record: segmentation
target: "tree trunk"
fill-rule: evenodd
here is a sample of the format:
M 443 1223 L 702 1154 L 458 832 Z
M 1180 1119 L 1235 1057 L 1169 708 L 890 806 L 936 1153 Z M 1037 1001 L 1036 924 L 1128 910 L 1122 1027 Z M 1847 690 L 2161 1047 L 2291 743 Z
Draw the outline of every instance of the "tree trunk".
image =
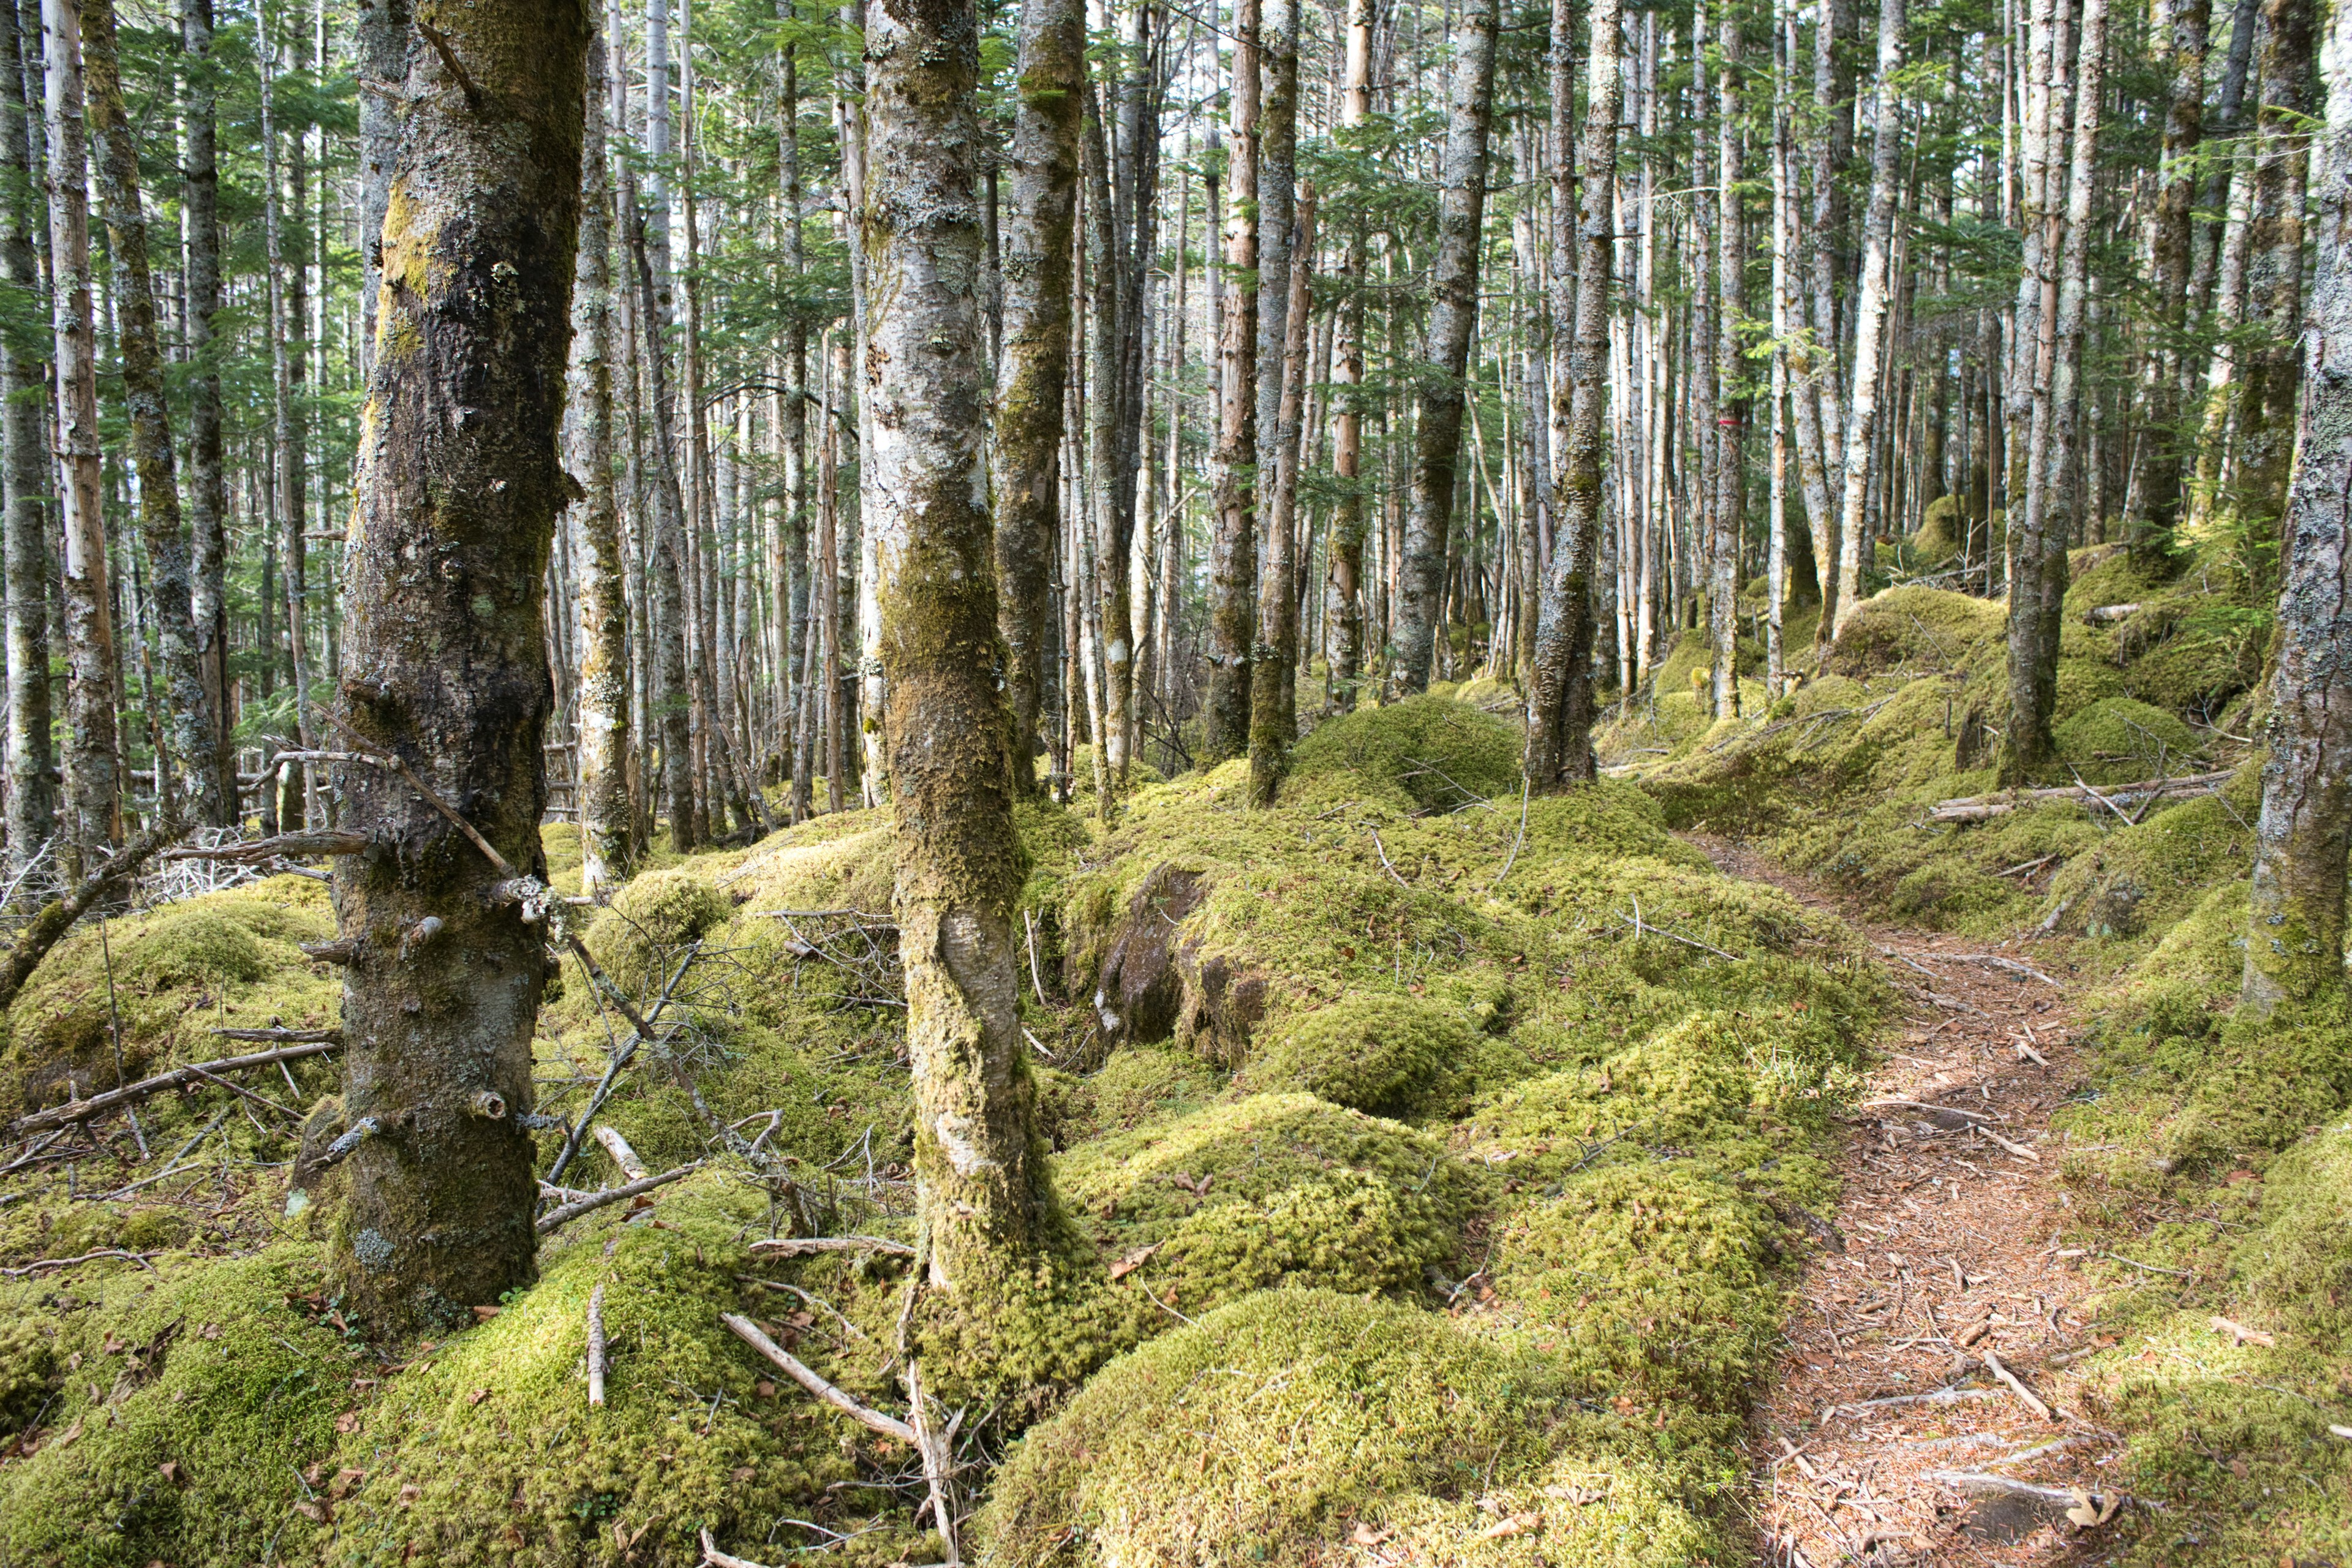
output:
M 2241 1010 L 2265 1016 L 2281 1005 L 2338 996 L 2343 993 L 2347 849 L 2352 849 L 2352 670 L 2344 655 L 2352 645 L 2352 356 L 2341 352 L 2352 340 L 2352 79 L 2339 67 L 2352 57 L 2352 7 L 2338 7 L 2333 18 L 2332 53 L 2338 65 L 2328 95 L 2311 321 L 2306 342 L 2301 457 L 2285 520 L 2276 655 L 2251 895 L 2251 918 Z
M 1408 370 L 1415 386 L 1416 417 L 1410 506 L 1403 547 L 1395 685 L 1407 693 L 1423 691 L 1431 679 L 1442 613 L 1465 397 L 1464 376 L 1478 304 L 1478 277 L 1496 55 L 1496 0 L 1465 0 L 1450 99 L 1439 202 L 1438 237 L 1432 267 L 1427 338 L 1421 362 Z
M 102 502 L 92 279 L 89 242 L 83 88 L 79 0 L 43 0 L 52 272 L 52 323 L 55 341 L 64 531 L 63 582 L 68 671 L 65 776 L 67 812 L 65 855 L 68 876 L 77 879 L 120 837 L 117 668 Z
M 2203 79 L 2210 20 L 2210 0 L 2160 0 L 2150 28 L 2174 72 L 2162 149 L 2162 183 L 2149 222 L 2147 247 L 2155 310 L 2142 371 L 2143 420 L 2126 489 L 2126 539 L 2134 561 L 2144 569 L 2158 567 L 2168 556 L 2182 489 L 2180 436 L 2181 333 L 2185 328 L 2191 268 L 2199 147 L 2202 138 Z
M 0 383 L 6 394 L 0 405 L 0 474 L 5 485 L 5 538 L 6 665 L 8 674 L 6 861 L 10 879 L 21 886 L 28 868 L 49 846 L 58 827 L 50 695 L 50 653 L 47 605 L 55 590 L 45 499 L 54 487 L 44 439 L 45 363 L 27 339 L 0 335 Z M 18 0 L 0 0 L 0 277 L 28 300 L 37 293 L 41 279 L 34 245 L 38 220 L 29 170 L 32 88 L 22 64 Z
M 1899 158 L 1902 151 L 1901 102 L 1896 78 L 1904 58 L 1905 0 L 1881 0 L 1874 124 L 1873 180 L 1864 231 L 1860 295 L 1855 312 L 1854 353 L 1843 448 L 1844 469 L 1833 637 L 1842 634 L 1858 608 L 1864 552 L 1869 543 L 1865 513 L 1875 454 L 1882 359 L 1892 272 L 1891 258 Z
M 182 109 L 186 130 L 186 163 L 181 195 L 187 247 L 185 290 L 186 342 L 190 362 L 187 516 L 193 531 L 191 620 L 202 679 L 214 727 L 206 758 L 194 765 L 209 767 L 215 781 L 210 798 L 214 826 L 234 826 L 239 818 L 238 787 L 228 703 L 228 627 L 223 407 L 214 321 L 222 300 L 215 91 L 212 57 L 214 21 L 212 0 L 182 0 L 182 45 L 186 83 Z
M 1080 526 L 1087 531 L 1091 569 L 1080 577 L 1097 631 L 1089 646 L 1097 658 L 1103 697 L 1096 739 L 1097 776 L 1106 786 L 1097 793 L 1097 815 L 1108 822 L 1113 790 L 1126 776 L 1129 706 L 1132 697 L 1133 649 L 1128 633 L 1130 614 L 1129 555 L 1130 513 L 1124 511 L 1119 484 L 1122 386 L 1120 357 L 1123 338 L 1139 324 L 1124 321 L 1118 240 L 1105 121 L 1108 101 L 1089 89 L 1084 147 L 1087 232 L 1086 285 L 1088 314 L 1086 488 L 1087 504 Z
M 986 422 L 985 336 L 977 295 L 983 240 L 978 203 L 977 20 L 971 0 L 929 0 L 923 5 L 868 11 L 866 106 L 874 155 L 863 236 L 875 298 L 891 302 L 873 318 L 868 389 L 876 428 L 887 431 L 864 477 L 862 510 L 880 563 L 887 710 L 884 717 L 897 809 L 897 901 L 918 1114 L 915 1161 L 930 1284 L 953 1293 L 1025 1278 L 1022 1264 L 1040 1249 L 1054 1212 L 1019 1018 L 1014 908 L 1026 861 L 1014 825 L 988 514 L 980 502 Z
M 98 141 L 97 182 L 114 271 L 117 335 L 132 454 L 139 479 L 139 516 L 152 578 L 149 603 L 166 710 L 157 731 L 167 742 L 157 760 L 157 809 L 165 818 L 174 815 L 173 790 L 183 773 L 188 787 L 187 816 L 194 822 L 215 822 L 222 815 L 214 723 L 190 616 L 190 564 L 165 389 L 134 134 L 125 117 L 112 0 L 87 0 L 80 20 L 87 74 L 89 121 Z
M 1296 702 L 1299 638 L 1298 553 L 1296 539 L 1302 413 L 1306 390 L 1312 263 L 1316 232 L 1316 194 L 1311 181 L 1295 187 L 1296 217 L 1286 243 L 1288 294 L 1282 313 L 1286 323 L 1274 439 L 1272 483 L 1258 612 L 1259 640 L 1253 659 L 1253 710 L 1249 745 L 1252 802 L 1262 807 L 1273 806 L 1286 768 L 1288 750 L 1297 738 Z M 1295 96 L 1296 53 L 1290 64 Z
M 1369 530 L 1367 501 L 1361 486 L 1364 362 L 1364 292 L 1367 251 L 1366 225 L 1360 220 L 1348 238 L 1341 300 L 1336 322 L 1333 461 L 1338 490 L 1328 548 L 1329 593 L 1326 614 L 1336 633 L 1329 639 L 1332 702 L 1339 713 L 1353 710 L 1365 659 L 1364 546 Z M 1348 146 L 1347 132 L 1360 127 L 1369 117 L 1375 0 L 1349 0 L 1339 143 Z
M 1085 79 L 1085 16 L 1078 0 L 1026 0 L 1021 11 L 1017 95 L 1010 150 L 1013 210 L 1003 241 L 1003 346 L 998 363 L 992 487 L 997 510 L 994 553 L 1001 594 L 1000 624 L 1008 656 L 1007 693 L 1013 714 L 1012 763 L 1016 789 L 1028 795 L 1039 789 L 1035 763 L 1055 542 L 1059 533 L 1059 464 L 1069 351 L 1072 237 Z
M 578 689 L 575 729 L 577 776 L 575 797 L 583 859 L 582 891 L 599 899 L 628 877 L 635 860 L 635 812 L 628 792 L 625 763 L 629 734 L 628 627 L 613 451 L 613 282 L 610 256 L 613 203 L 606 174 L 604 121 L 605 55 L 593 16 L 587 62 L 581 201 L 564 432 L 565 467 L 583 493 L 572 510 L 576 530 Z
M 2244 353 L 2245 370 L 2236 397 L 2238 462 L 2237 507 L 2244 520 L 2265 529 L 2284 511 L 2294 447 L 2293 425 L 2301 363 L 2303 246 L 2309 153 L 2309 87 L 2317 9 L 2315 0 L 2263 0 L 2261 95 L 2256 131 L 2256 163 L 2246 279 L 2246 323 L 2262 330 Z
M 1256 478 L 1258 438 L 1256 391 L 1258 294 L 1253 286 L 1258 268 L 1259 0 L 1234 0 L 1225 265 L 1219 285 L 1223 301 L 1219 349 L 1220 427 L 1215 458 L 1214 523 L 1211 547 L 1209 624 L 1206 656 L 1211 674 L 1204 716 L 1203 763 L 1222 762 L 1245 751 L 1253 707 L 1251 662 L 1256 594 Z
M 1598 773 L 1590 734 L 1594 721 L 1592 584 L 1602 512 L 1602 418 L 1609 342 L 1609 298 L 1613 275 L 1615 227 L 1612 186 L 1622 89 L 1618 58 L 1621 9 L 1618 0 L 1591 0 L 1588 19 L 1587 109 L 1578 162 L 1585 171 L 1577 223 L 1578 257 L 1572 281 L 1556 252 L 1553 280 L 1555 331 L 1573 326 L 1568 373 L 1551 386 L 1551 412 L 1558 458 L 1553 510 L 1559 522 L 1538 608 L 1535 651 L 1528 676 L 1528 736 L 1525 772 L 1529 787 L 1550 792 L 1593 782 Z M 1571 0 L 1553 0 L 1551 63 L 1553 143 L 1563 150 L 1572 140 Z M 1570 180 L 1561 167 L 1554 180 L 1555 225 L 1566 227 Z
M 1713 655 L 1712 711 L 1717 720 L 1737 717 L 1740 710 L 1738 668 L 1738 601 L 1747 479 L 1744 464 L 1743 351 L 1738 329 L 1745 315 L 1745 247 L 1738 184 L 1740 170 L 1740 24 L 1735 7 L 1725 4 L 1717 14 L 1717 195 L 1716 268 L 1718 309 L 1716 351 L 1717 466 L 1708 552 L 1710 639 Z
M 544 875 L 538 826 L 545 798 L 542 740 L 551 704 L 544 626 L 545 567 L 568 489 L 558 451 L 581 192 L 587 12 L 569 0 L 479 0 L 441 15 L 436 63 L 403 117 L 384 239 L 384 350 L 371 379 L 349 568 L 348 682 L 342 695 L 348 724 L 378 749 L 395 754 L 521 872 Z M 488 895 L 502 872 L 394 771 L 354 765 L 343 778 L 352 817 L 384 847 L 336 865 L 341 931 L 356 946 L 345 976 L 346 1126 L 367 1131 L 350 1158 L 351 1194 L 335 1256 L 347 1298 L 380 1325 L 446 1328 L 535 1277 L 533 1150 L 517 1118 L 532 1108 L 531 1037 L 547 965 L 544 929 Z

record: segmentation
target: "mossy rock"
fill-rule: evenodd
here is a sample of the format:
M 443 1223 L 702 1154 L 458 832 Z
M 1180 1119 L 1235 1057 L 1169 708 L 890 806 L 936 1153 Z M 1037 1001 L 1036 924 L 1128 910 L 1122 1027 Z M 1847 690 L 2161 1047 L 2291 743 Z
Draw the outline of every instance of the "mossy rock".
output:
M 647 871 L 628 882 L 591 924 L 584 941 L 609 977 L 626 995 L 648 998 L 658 992 L 687 945 L 733 919 L 734 902 L 706 877 L 686 868 Z
M 2193 731 L 2177 717 L 2128 697 L 2109 697 L 2092 702 L 2060 723 L 2053 732 L 2061 757 L 2092 784 L 2121 784 L 2198 770 L 2204 749 Z
M 2293 1331 L 2306 1338 L 2315 1351 L 2339 1364 L 2352 1359 L 2352 1227 L 2346 1225 L 2346 1195 L 2352 1193 L 2352 1125 L 2339 1122 L 2305 1140 L 2271 1164 L 2264 1173 L 2262 1225 L 2241 1245 L 2239 1263 L 2258 1299 L 2279 1312 Z
M 1164 1300 L 1172 1287 L 1187 1311 L 1275 1285 L 1321 1286 L 1360 1292 L 1417 1289 L 1427 1269 L 1452 1260 L 1478 1190 L 1477 1179 L 1435 1140 L 1401 1125 L 1295 1093 L 1251 1096 L 1084 1145 L 1055 1161 L 1056 1187 L 1109 1258 L 1148 1256 L 1135 1276 Z
M 699 1561 L 698 1530 L 709 1526 L 720 1540 L 761 1539 L 778 1514 L 804 1513 L 835 1483 L 855 1483 L 860 1473 L 835 1434 L 853 1429 L 791 1388 L 721 1324 L 722 1310 L 773 1313 L 736 1281 L 751 1265 L 741 1237 L 760 1207 L 728 1196 L 708 1177 L 663 1198 L 663 1229 L 617 1224 L 586 1232 L 551 1260 L 540 1282 L 510 1299 L 498 1316 L 450 1340 L 427 1364 L 402 1375 L 342 1442 L 342 1461 L 366 1474 L 340 1508 L 324 1561 L 356 1567 L 387 1561 L 585 1563 L 688 1565 Z M 605 1406 L 590 1409 L 584 1382 L 586 1308 L 600 1283 L 610 1358 Z M 901 1531 L 902 1549 L 920 1539 Z
M 1580 1386 L 1601 1399 L 1632 1390 L 1647 1402 L 1687 1402 L 1715 1413 L 1743 1409 L 1753 1380 L 1765 1365 L 1780 1318 L 1780 1292 L 1769 1275 L 1778 1229 L 1768 1208 L 1728 1184 L 1676 1163 L 1612 1165 L 1573 1175 L 1559 1196 L 1520 1212 L 1500 1229 L 1490 1271 L 1513 1316 L 1553 1342 Z
M 1209 1100 L 1223 1086 L 1223 1079 L 1191 1053 L 1155 1046 L 1129 1044 L 1116 1048 L 1099 1070 L 1087 1080 L 1096 1124 L 1106 1132 L 1128 1131 L 1154 1120 L 1191 1110 Z
M 1943 567 L 1958 556 L 1966 525 L 1961 517 L 1959 499 L 1948 493 L 1928 503 L 1918 530 L 1908 542 L 1915 569 L 1925 572 Z
M 86 921 L 49 952 L 9 1009 L 8 1089 L 28 1105 L 44 1104 L 112 1085 L 117 1070 L 134 1078 L 163 1063 L 208 1059 L 221 1054 L 211 1027 L 259 1025 L 279 1016 L 289 1027 L 332 1024 L 339 1014 L 340 982 L 301 952 L 297 943 L 331 936 L 334 921 L 322 885 L 306 878 L 285 876 L 221 893 L 205 895 L 105 922 Z
M 1885 589 L 1860 604 L 1832 646 L 1822 666 L 1827 672 L 1853 677 L 1877 675 L 1906 667 L 1929 671 L 1960 667 L 1983 645 L 2000 639 L 2005 628 L 2005 612 L 2000 605 L 1956 592 L 1918 586 L 1900 586 Z
M 1408 1116 L 1427 1106 L 1449 1074 L 1465 1068 L 1476 1046 L 1478 1033 L 1452 1008 L 1419 998 L 1373 993 L 1354 995 L 1292 1019 L 1262 1046 L 1244 1074 L 1244 1082 L 1259 1090 L 1298 1089 L 1339 1105 L 1380 1116 Z
M 182 1568 L 242 1568 L 258 1559 L 257 1542 L 277 1542 L 279 1560 L 309 1560 L 326 1531 L 295 1511 L 315 1475 L 322 1490 L 332 1472 L 337 1415 L 353 1403 L 358 1352 L 310 1303 L 322 1301 L 311 1252 L 282 1242 L 259 1258 L 78 1274 L 63 1309 L 39 1303 L 56 1283 L 17 1285 L 0 1294 L 0 1314 L 54 1331 L 47 1353 L 55 1382 L 37 1452 L 0 1470 L 0 1560 L 130 1568 L 163 1560 Z
M 1340 1555 L 1352 1522 L 1532 1479 L 1547 1458 L 1545 1438 L 1560 1408 L 1542 1363 L 1467 1337 L 1439 1315 L 1325 1290 L 1286 1290 L 1250 1295 L 1123 1357 L 1095 1376 L 1061 1414 L 1026 1435 L 1007 1458 L 978 1523 L 982 1563 L 1035 1568 L 1047 1564 L 1301 1564 Z
M 1525 741 L 1514 724 L 1462 701 L 1425 695 L 1379 707 L 1366 707 L 1322 724 L 1293 749 L 1289 776 L 1303 786 L 1324 772 L 1344 768 L 1400 788 L 1423 810 L 1451 810 L 1517 791 Z

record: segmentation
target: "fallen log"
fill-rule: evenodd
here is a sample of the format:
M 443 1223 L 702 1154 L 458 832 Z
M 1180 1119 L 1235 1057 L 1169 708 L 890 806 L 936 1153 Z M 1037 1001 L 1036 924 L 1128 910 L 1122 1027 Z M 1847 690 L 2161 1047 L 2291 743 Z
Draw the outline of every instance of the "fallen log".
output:
M 320 1055 L 341 1048 L 340 1032 L 335 1038 L 301 1042 L 272 1050 L 179 1068 L 123 1087 L 27 1115 L 14 1123 L 18 1133 L 35 1132 L 89 1119 L 158 1093 L 215 1078 L 219 1074 Z
M 2084 784 L 2009 791 L 1992 795 L 1940 801 L 1929 806 L 1929 819 L 1938 822 L 1979 822 L 2003 815 L 2025 805 L 2054 802 L 2129 805 L 2168 796 L 2186 798 L 2215 793 L 2234 775 L 2234 768 L 2164 779 L 2147 780 L 2097 790 Z

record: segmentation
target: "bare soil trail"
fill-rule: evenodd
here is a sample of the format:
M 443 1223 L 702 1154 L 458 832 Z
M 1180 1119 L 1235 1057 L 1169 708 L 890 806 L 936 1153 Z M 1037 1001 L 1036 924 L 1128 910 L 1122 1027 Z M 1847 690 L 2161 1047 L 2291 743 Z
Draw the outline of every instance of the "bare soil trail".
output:
M 2116 1494 L 2103 1475 L 2122 1444 L 2073 1408 L 2065 1367 L 2098 1342 L 2081 1303 L 2089 1289 L 2063 1237 L 2069 1200 L 2060 1179 L 2063 1142 L 2049 1117 L 2084 1083 L 2063 941 L 1998 946 L 1980 940 L 1885 925 L 1727 840 L 1694 838 L 1727 873 L 1774 884 L 1812 908 L 1833 910 L 1873 941 L 1913 1008 L 1841 1132 L 1842 1198 L 1805 1269 L 1780 1363 L 1753 1420 L 1759 1561 L 1780 1568 L 1826 1568 L 1843 1563 L 2045 1566 L 2092 1561 L 2107 1533 L 2097 1515 Z M 2068 1519 L 2081 1492 L 2090 1498 L 2087 1529 Z

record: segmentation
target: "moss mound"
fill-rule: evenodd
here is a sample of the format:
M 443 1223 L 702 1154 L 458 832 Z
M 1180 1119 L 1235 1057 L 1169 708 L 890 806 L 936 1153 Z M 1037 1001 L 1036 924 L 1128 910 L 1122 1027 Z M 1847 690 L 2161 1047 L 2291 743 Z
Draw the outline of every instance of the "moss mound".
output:
M 1477 1034 L 1454 1009 L 1413 997 L 1374 994 L 1349 997 L 1296 1018 L 1273 1035 L 1249 1067 L 1244 1078 L 1252 1088 L 1267 1090 L 1297 1089 L 1330 1102 L 1376 1115 L 1404 1117 L 1427 1105 L 1449 1074 L 1465 1068 L 1477 1045 Z
M 1956 592 L 1916 586 L 1901 586 L 1885 589 L 1862 603 L 1837 639 L 1822 667 L 1828 672 L 1852 677 L 1879 674 L 1903 668 L 1931 670 L 1958 667 L 1983 644 L 2000 639 L 2006 621 L 2001 606 Z
M 1929 571 L 1947 565 L 1958 554 L 1965 523 L 1960 515 L 1958 498 L 1947 493 L 1927 504 L 1918 531 L 1910 538 L 1909 548 L 1915 570 Z
M 2121 784 L 2199 770 L 2204 750 L 2193 731 L 2178 718 L 2129 697 L 2109 697 L 2091 702 L 2057 727 L 2054 735 L 2061 756 L 2092 784 Z
M 733 919 L 734 902 L 706 877 L 684 868 L 649 871 L 628 882 L 591 925 L 583 940 L 615 985 L 633 996 L 648 997 L 659 992 L 682 948 Z
M 1418 1289 L 1426 1269 L 1452 1260 L 1478 1188 L 1475 1178 L 1435 1141 L 1411 1129 L 1297 1094 L 1254 1096 L 1087 1144 L 1056 1161 L 1056 1185 L 1109 1258 L 1149 1256 L 1135 1276 L 1164 1300 L 1172 1288 L 1187 1311 L 1274 1285 L 1328 1286 L 1354 1292 Z
M 162 1560 L 188 1568 L 228 1568 L 258 1561 L 270 1542 L 282 1561 L 307 1558 L 322 1531 L 298 1509 L 333 1486 L 337 1415 L 355 1403 L 352 1379 L 375 1371 L 326 1313 L 310 1251 L 284 1244 L 262 1258 L 79 1274 L 70 1286 L 26 1282 L 0 1291 L 0 1311 L 32 1326 L 47 1345 L 5 1358 L 19 1404 L 37 1387 L 47 1408 L 34 1454 L 0 1468 L 0 1556 L 10 1562 L 131 1568 Z
M 2263 1226 L 2242 1246 L 2240 1264 L 2257 1300 L 2273 1310 L 2320 1354 L 2340 1363 L 2352 1360 L 2352 1229 L 2345 1224 L 2346 1195 L 2352 1191 L 2352 1124 L 2338 1123 L 2310 1138 L 2270 1165 L 2265 1174 Z
M 699 1561 L 698 1531 L 708 1526 L 720 1540 L 767 1539 L 775 1521 L 820 1500 L 828 1486 L 859 1480 L 855 1449 L 835 1438 L 836 1422 L 791 1387 L 776 1393 L 772 1372 L 720 1324 L 722 1310 L 775 1311 L 745 1298 L 735 1276 L 752 1268 L 742 1241 L 746 1219 L 706 1177 L 662 1204 L 664 1228 L 614 1225 L 569 1247 L 496 1318 L 453 1339 L 425 1365 L 402 1375 L 343 1444 L 344 1461 L 366 1474 L 340 1509 L 327 1561 L 352 1564 L 404 1561 L 562 1563 L 604 1560 L 683 1565 Z M 585 1394 L 585 1310 L 600 1282 L 610 1354 L 606 1406 L 591 1410 Z
M 1645 1402 L 1685 1401 L 1716 1413 L 1739 1410 L 1769 1352 L 1780 1315 L 1780 1289 L 1768 1278 L 1777 1228 L 1764 1205 L 1678 1161 L 1670 1164 L 1617 1165 L 1572 1175 L 1559 1196 L 1521 1212 L 1502 1229 L 1490 1268 L 1514 1315 L 1555 1344 L 1579 1386 L 1604 1397 L 1630 1390 Z
M 121 1073 L 131 1079 L 165 1065 L 222 1055 L 212 1027 L 258 1026 L 278 1016 L 289 1027 L 331 1025 L 340 1012 L 340 976 L 311 962 L 297 944 L 331 937 L 334 923 L 323 885 L 291 875 L 108 921 L 103 930 L 88 921 L 50 952 L 9 1010 L 8 1085 L 28 1104 L 45 1104 L 114 1084 L 117 1068 L 113 1021 L 120 1017 Z
M 1254 1294 L 1139 1349 L 1098 1373 L 1061 1415 L 1028 1434 L 1008 1458 L 980 1523 L 985 1562 L 1004 1564 L 1304 1563 L 1341 1548 L 1354 1517 L 1370 1521 L 1423 1499 L 1454 1502 L 1486 1486 L 1533 1479 L 1559 1407 L 1540 1363 L 1469 1339 L 1439 1316 L 1318 1289 Z
M 1401 790 L 1423 810 L 1446 811 L 1517 791 L 1523 739 L 1514 725 L 1467 703 L 1440 697 L 1419 696 L 1384 706 L 1362 708 L 1320 726 L 1294 749 L 1290 775 L 1303 788 L 1319 775 L 1340 768 Z

